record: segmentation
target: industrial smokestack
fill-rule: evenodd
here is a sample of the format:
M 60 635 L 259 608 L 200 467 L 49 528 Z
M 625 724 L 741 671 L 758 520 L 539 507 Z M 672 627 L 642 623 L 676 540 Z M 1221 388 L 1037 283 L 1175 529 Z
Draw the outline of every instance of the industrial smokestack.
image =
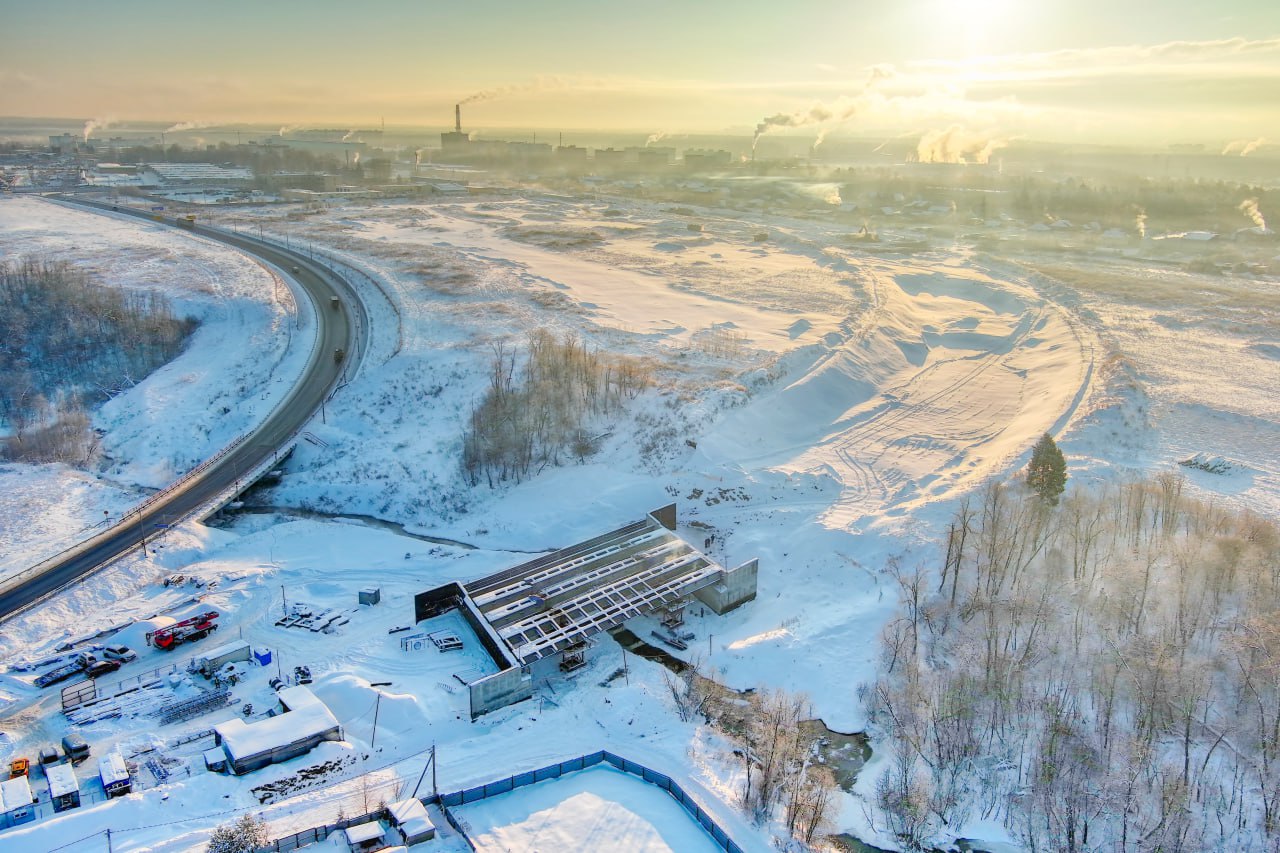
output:
M 455 104 L 455 131 L 460 134 L 461 132 L 460 104 Z

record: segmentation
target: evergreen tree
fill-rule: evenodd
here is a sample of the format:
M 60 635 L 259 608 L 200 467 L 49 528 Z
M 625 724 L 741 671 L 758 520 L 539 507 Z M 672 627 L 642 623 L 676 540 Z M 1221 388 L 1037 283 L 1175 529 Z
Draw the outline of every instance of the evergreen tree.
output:
M 220 826 L 213 831 L 206 853 L 251 853 L 270 842 L 269 827 L 265 820 L 258 819 L 250 814 L 245 814 L 233 823 Z
M 1033 450 L 1032 456 L 1027 468 L 1027 483 L 1042 499 L 1051 504 L 1056 504 L 1065 487 L 1067 476 L 1065 458 L 1050 435 L 1046 432 L 1037 442 Z

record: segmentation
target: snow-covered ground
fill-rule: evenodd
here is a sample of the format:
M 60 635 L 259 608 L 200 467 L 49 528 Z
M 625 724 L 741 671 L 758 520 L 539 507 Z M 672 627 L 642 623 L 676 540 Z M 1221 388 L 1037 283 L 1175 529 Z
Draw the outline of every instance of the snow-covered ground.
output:
M 454 809 L 480 853 L 506 853 L 510 851 L 573 850 L 583 853 L 610 853 L 624 850 L 639 853 L 712 853 L 722 848 L 663 790 L 616 770 L 594 768 Z
M 315 325 L 305 301 L 299 318 L 291 292 L 278 274 L 222 244 L 127 217 L 88 212 L 30 196 L 0 197 L 0 262 L 13 263 L 30 256 L 65 261 L 83 269 L 108 286 L 163 292 L 171 301 L 175 315 L 196 317 L 201 323 L 182 355 L 112 398 L 95 400 L 94 427 L 102 432 L 103 462 L 92 475 L 58 466 L 0 465 L 0 491 L 4 512 L 0 533 L 0 575 L 24 569 L 118 516 L 150 491 L 164 486 L 259 422 L 295 383 L 309 353 Z
M 934 563 L 937 534 L 960 498 L 987 478 L 1015 472 L 1041 432 L 1059 436 L 1074 477 L 1083 481 L 1168 469 L 1198 452 L 1229 461 L 1227 474 L 1178 467 L 1205 494 L 1274 515 L 1280 508 L 1277 389 L 1280 385 L 1274 280 L 1154 272 L 1131 260 L 1129 275 L 1148 281 L 1145 303 L 1125 291 L 1075 288 L 1018 264 L 956 252 L 925 252 L 901 258 L 862 254 L 824 222 L 704 208 L 679 213 L 657 203 L 528 195 L 492 201 L 354 205 L 288 218 L 270 209 L 222 214 L 226 221 L 310 241 L 358 266 L 388 289 L 374 322 L 372 357 L 311 430 L 324 444 L 302 444 L 283 483 L 261 499 L 283 513 L 245 516 L 229 530 L 195 528 L 171 534 L 155 556 L 131 558 L 8 625 L 0 650 L 7 663 L 48 657 L 59 643 L 161 612 L 176 617 L 214 606 L 228 629 L 313 669 L 318 693 L 345 724 L 348 743 L 243 780 L 207 779 L 222 802 L 197 808 L 195 778 L 14 832 L 50 845 L 132 822 L 179 828 L 116 838 L 117 850 L 189 850 L 233 809 L 259 809 L 248 788 L 321 760 L 356 756 L 329 788 L 264 808 L 276 835 L 328 820 L 361 783 L 341 780 L 372 766 L 388 788 L 413 786 L 430 743 L 440 748 L 441 789 L 457 789 L 605 747 L 634 756 L 699 793 L 734 838 L 748 848 L 769 843 L 733 809 L 742 767 L 724 761 L 717 733 L 676 719 L 658 666 L 631 658 L 629 679 L 599 686 L 621 663 L 621 651 L 607 639 L 596 644 L 593 664 L 575 678 L 540 684 L 536 699 L 469 723 L 450 660 L 412 657 L 387 630 L 412 623 L 412 594 L 444 582 L 474 578 L 633 520 L 671 500 L 678 502 L 684 533 L 728 565 L 760 557 L 759 597 L 726 617 L 695 620 L 693 650 L 731 687 L 778 686 L 808 693 L 817 715 L 836 731 L 857 731 L 866 722 L 856 688 L 874 678 L 880 629 L 899 607 L 888 563 Z M 467 488 L 457 466 L 461 432 L 483 387 L 494 341 L 514 342 L 539 326 L 574 333 L 596 347 L 653 359 L 659 383 L 598 429 L 607 434 L 597 456 L 494 491 Z M 18 752 L 62 731 L 54 703 L 12 672 L 0 682 Z M 282 600 L 355 611 L 334 636 L 276 627 Z M 144 721 L 114 721 L 89 727 L 95 747 L 137 739 Z M 376 517 L 404 525 L 404 533 L 349 519 L 297 518 L 296 508 Z M 156 586 L 153 579 L 178 571 L 220 581 L 215 590 Z M 235 699 L 266 704 L 268 672 L 256 672 Z M 840 827 L 866 829 L 861 805 L 845 797 Z M 356 609 L 356 590 L 381 585 L 383 605 Z M 575 821 L 611 809 L 605 797 L 575 809 Z M 156 735 L 167 740 L 221 718 L 214 716 Z M 1193 295 L 1212 289 L 1221 295 L 1210 311 Z M 165 747 L 190 765 L 199 754 Z M 376 747 L 369 711 L 380 706 Z M 421 533 L 478 547 L 423 541 Z M 156 652 L 130 667 L 155 666 Z

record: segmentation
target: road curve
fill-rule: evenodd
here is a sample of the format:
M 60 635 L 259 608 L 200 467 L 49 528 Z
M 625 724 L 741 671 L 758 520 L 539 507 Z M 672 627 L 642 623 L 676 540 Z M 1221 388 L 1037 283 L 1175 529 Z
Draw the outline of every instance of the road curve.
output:
M 0 622 L 108 564 L 169 524 L 176 524 L 237 485 L 241 478 L 273 459 L 277 453 L 320 408 L 349 367 L 352 371 L 360 358 L 361 328 L 368 329 L 364 308 L 351 285 L 336 272 L 304 254 L 241 234 L 203 226 L 180 228 L 233 247 L 278 267 L 297 282 L 315 305 L 318 338 L 301 379 L 256 429 L 125 515 L 120 523 L 0 584 Z M 175 220 L 121 207 L 117 213 L 175 225 Z M 117 209 L 111 205 L 78 200 L 73 203 L 110 212 Z M 335 351 L 341 349 L 348 355 L 340 364 L 335 359 Z M 335 295 L 341 303 L 337 311 L 330 306 Z

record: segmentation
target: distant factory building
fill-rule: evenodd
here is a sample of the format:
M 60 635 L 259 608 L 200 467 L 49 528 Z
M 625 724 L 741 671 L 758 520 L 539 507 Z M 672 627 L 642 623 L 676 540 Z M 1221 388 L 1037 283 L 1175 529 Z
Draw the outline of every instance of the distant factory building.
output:
M 625 163 L 626 153 L 625 151 L 610 147 L 605 149 L 595 149 L 593 157 L 597 166 L 606 167 L 617 167 L 621 166 Z
M 443 152 L 447 156 L 467 153 L 471 142 L 471 134 L 463 132 L 461 128 L 460 105 L 455 105 L 455 131 L 441 133 L 441 147 Z
M 276 172 L 271 175 L 268 180 L 271 189 L 275 191 L 288 190 L 306 190 L 314 192 L 332 192 L 337 188 L 338 176 L 321 172 Z
M 637 165 L 643 168 L 664 168 L 674 162 L 676 152 L 675 148 L 654 146 L 652 147 L 639 147 L 627 148 L 628 152 L 634 155 Z
M 733 569 L 724 568 L 676 535 L 676 504 L 653 511 L 642 520 L 467 584 L 453 583 L 415 595 L 415 621 L 420 622 L 457 608 L 500 671 L 468 681 L 472 718 L 531 697 L 536 669 L 548 666 L 569 672 L 584 665 L 588 639 L 638 616 L 657 615 L 671 629 L 683 623 L 683 609 L 695 599 L 720 615 L 756 598 L 758 563 L 753 559 Z
M 322 742 L 342 740 L 341 726 L 326 706 L 305 686 L 282 688 L 276 695 L 285 713 L 251 723 L 235 718 L 214 726 L 215 745 L 221 746 L 226 756 L 226 765 L 229 771 L 238 775 L 303 755 Z
M 162 164 L 148 164 L 139 168 L 139 174 L 166 187 L 177 187 L 198 186 L 221 187 L 250 186 L 254 181 L 253 171 L 246 168 L 222 166 L 208 163 L 164 163 Z
M 84 137 L 79 134 L 64 133 L 49 136 L 49 148 L 56 153 L 68 154 L 77 151 L 84 143 Z
M 587 159 L 588 148 L 572 145 L 566 146 L 562 145 L 555 149 L 557 159 L 562 162 L 585 163 Z
M 731 162 L 731 153 L 726 150 L 691 150 L 684 151 L 683 159 L 685 168 L 696 171 L 728 168 Z

